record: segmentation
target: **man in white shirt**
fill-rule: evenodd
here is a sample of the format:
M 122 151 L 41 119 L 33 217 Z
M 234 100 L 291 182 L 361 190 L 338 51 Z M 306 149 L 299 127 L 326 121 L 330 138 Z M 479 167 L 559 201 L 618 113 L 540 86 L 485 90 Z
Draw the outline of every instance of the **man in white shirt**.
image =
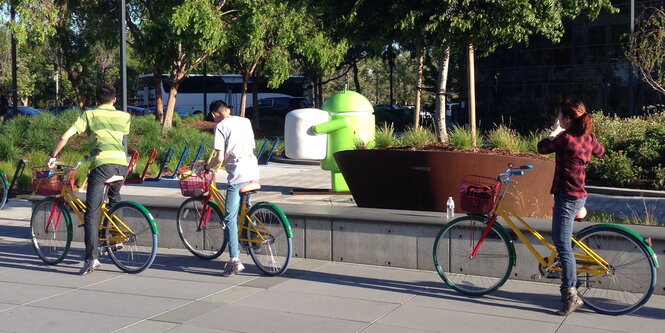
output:
M 245 269 L 239 258 L 239 248 L 237 218 L 240 202 L 239 189 L 251 181 L 257 182 L 259 178 L 258 162 L 254 153 L 255 141 L 251 123 L 247 118 L 232 116 L 231 111 L 224 101 L 216 100 L 210 104 L 210 113 L 217 124 L 214 131 L 214 139 L 213 148 L 216 152 L 215 158 L 205 167 L 206 171 L 213 170 L 223 163 L 228 175 L 228 182 L 225 207 L 226 214 L 224 218 L 226 239 L 228 240 L 230 260 L 226 263 L 223 277 L 231 276 Z

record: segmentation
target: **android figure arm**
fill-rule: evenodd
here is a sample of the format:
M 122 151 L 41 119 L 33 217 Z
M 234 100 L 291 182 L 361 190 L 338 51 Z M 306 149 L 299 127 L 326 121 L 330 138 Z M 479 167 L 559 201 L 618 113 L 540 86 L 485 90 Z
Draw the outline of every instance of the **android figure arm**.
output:
M 337 119 L 333 120 L 320 124 L 312 126 L 312 132 L 315 134 L 324 134 L 332 132 L 346 127 L 350 125 L 350 121 L 347 117 L 343 119 Z

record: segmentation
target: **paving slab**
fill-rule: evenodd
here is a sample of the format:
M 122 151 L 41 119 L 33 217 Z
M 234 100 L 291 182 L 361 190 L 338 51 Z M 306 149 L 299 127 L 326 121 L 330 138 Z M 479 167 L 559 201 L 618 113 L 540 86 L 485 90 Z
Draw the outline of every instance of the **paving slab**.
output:
M 227 307 L 211 312 L 192 321 L 173 331 L 188 332 L 189 327 L 202 327 L 216 329 L 225 329 L 235 332 L 315 332 L 319 333 L 358 332 L 367 325 L 367 323 L 324 316 L 314 316 L 283 310 L 274 310 L 236 305 L 231 307 Z

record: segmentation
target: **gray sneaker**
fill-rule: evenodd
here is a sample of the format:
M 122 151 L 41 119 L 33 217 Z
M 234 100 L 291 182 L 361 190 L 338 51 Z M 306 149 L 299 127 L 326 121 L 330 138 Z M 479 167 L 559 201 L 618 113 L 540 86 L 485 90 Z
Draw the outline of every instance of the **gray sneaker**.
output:
M 225 264 L 224 271 L 222 274 L 223 277 L 228 277 L 236 274 L 244 270 L 245 268 L 243 264 L 238 260 L 239 261 L 229 261 Z
M 95 259 L 91 261 L 90 260 L 86 260 L 83 267 L 80 271 L 79 274 L 82 276 L 87 274 L 97 269 L 101 266 L 99 260 Z

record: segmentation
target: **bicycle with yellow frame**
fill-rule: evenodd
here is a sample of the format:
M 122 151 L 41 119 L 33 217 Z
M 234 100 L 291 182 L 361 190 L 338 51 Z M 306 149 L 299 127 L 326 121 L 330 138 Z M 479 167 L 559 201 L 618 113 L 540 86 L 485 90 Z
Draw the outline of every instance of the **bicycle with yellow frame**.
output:
M 184 245 L 191 253 L 200 258 L 209 260 L 219 257 L 227 246 L 227 240 L 224 232 L 226 227 L 223 222 L 225 214 L 225 197 L 216 186 L 214 179 L 214 173 L 207 173 L 203 171 L 203 163 L 195 163 L 190 166 L 183 167 L 179 172 L 180 186 L 183 195 L 191 197 L 183 202 L 179 208 L 177 219 L 177 230 Z M 240 189 L 240 204 L 238 216 L 238 242 L 247 252 L 260 270 L 267 275 L 278 276 L 284 273 L 288 268 L 292 255 L 292 241 L 293 233 L 287 218 L 281 209 L 273 203 L 265 202 L 251 203 L 251 195 L 257 192 L 261 187 L 258 183 L 251 182 Z
M 78 162 L 75 167 L 59 165 L 54 169 L 33 168 L 33 189 L 36 194 L 48 196 L 34 206 L 31 218 L 31 238 L 33 247 L 37 254 L 46 264 L 53 265 L 60 263 L 67 256 L 72 242 L 73 230 L 70 210 L 78 217 L 82 228 L 84 221 L 83 215 L 86 210 L 86 205 L 74 195 L 72 190 L 74 177 L 78 168 L 85 159 Z M 122 175 L 112 177 L 104 183 L 104 202 L 101 207 L 99 222 L 99 244 L 103 251 L 107 253 L 115 265 L 123 271 L 129 273 L 139 273 L 150 267 L 156 256 L 158 240 L 158 228 L 152 216 L 144 206 L 136 202 L 128 201 L 119 202 L 110 208 L 106 206 L 108 185 L 125 180 Z
M 512 238 L 503 226 L 498 223 L 497 217 L 501 217 L 511 230 L 523 243 L 539 263 L 540 276 L 557 278 L 562 270 L 558 262 L 556 248 L 520 217 L 507 209 L 503 201 L 511 183 L 515 182 L 511 177 L 525 174 L 523 170 L 532 169 L 531 165 L 516 167 L 511 166 L 496 179 L 477 176 L 463 179 L 461 189 L 461 209 L 470 213 L 466 216 L 455 219 L 444 226 L 435 239 L 433 251 L 434 264 L 438 273 L 448 286 L 466 295 L 481 296 L 497 290 L 506 282 L 516 261 L 516 254 Z M 652 295 L 656 282 L 656 270 L 659 266 L 650 238 L 646 239 L 624 226 L 611 224 L 597 224 L 581 229 L 572 239 L 578 277 L 578 291 L 587 306 L 602 314 L 619 315 L 634 312 L 644 305 Z M 541 255 L 518 228 L 511 218 L 518 221 L 549 250 L 546 256 Z

